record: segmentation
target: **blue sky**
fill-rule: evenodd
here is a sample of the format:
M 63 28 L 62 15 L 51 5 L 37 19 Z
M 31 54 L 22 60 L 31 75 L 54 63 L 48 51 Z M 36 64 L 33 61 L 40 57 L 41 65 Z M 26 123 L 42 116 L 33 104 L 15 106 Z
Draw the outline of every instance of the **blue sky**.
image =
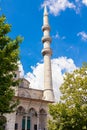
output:
M 41 30 L 41 29 L 43 22 L 43 10 L 42 6 L 45 4 L 43 3 L 47 4 L 49 13 L 49 21 L 51 28 L 51 32 L 50 34 L 53 40 L 52 41 L 51 47 L 53 51 L 53 54 L 52 59 L 60 57 L 64 57 L 71 58 L 76 66 L 81 66 L 83 62 L 87 62 L 87 0 L 43 0 L 45 1 L 39 0 L 36 1 L 32 0 L 0 0 L 0 8 L 1 6 L 0 14 L 5 14 L 7 18 L 7 22 L 12 25 L 12 30 L 10 34 L 9 35 L 13 38 L 14 38 L 18 35 L 24 36 L 24 40 L 20 48 L 20 54 L 21 60 L 25 73 L 32 71 L 31 66 L 36 66 L 36 64 L 42 62 L 43 58 L 41 52 L 43 45 L 41 41 L 41 38 L 43 34 Z

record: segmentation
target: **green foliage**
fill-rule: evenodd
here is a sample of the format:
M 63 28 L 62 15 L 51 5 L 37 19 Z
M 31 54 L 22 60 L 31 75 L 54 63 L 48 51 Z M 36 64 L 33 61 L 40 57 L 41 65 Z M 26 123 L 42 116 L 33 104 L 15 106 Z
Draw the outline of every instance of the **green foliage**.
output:
M 4 126 L 7 121 L 5 117 L 4 116 L 0 116 L 0 130 L 4 130 Z
M 14 89 L 13 91 L 12 86 L 16 86 L 18 84 L 18 80 L 14 80 L 14 75 L 18 68 L 18 64 L 17 64 L 19 60 L 19 44 L 22 40 L 23 39 L 19 36 L 15 38 L 17 39 L 14 39 L 14 40 L 9 37 L 8 34 L 11 30 L 11 25 L 7 24 L 6 21 L 6 17 L 4 16 L 0 16 L 0 115 L 4 115 L 2 114 L 13 112 L 15 107 L 16 107 L 18 103 L 16 102 L 18 101 L 14 101 Z
M 85 62 L 82 67 L 83 68 L 78 69 L 71 73 L 66 73 L 64 77 L 64 83 L 61 85 L 60 90 L 62 94 L 61 99 L 62 100 L 58 103 L 53 105 L 51 104 L 49 107 L 49 112 L 52 117 L 53 118 L 49 120 L 48 125 L 48 130 L 87 130 L 87 65 Z

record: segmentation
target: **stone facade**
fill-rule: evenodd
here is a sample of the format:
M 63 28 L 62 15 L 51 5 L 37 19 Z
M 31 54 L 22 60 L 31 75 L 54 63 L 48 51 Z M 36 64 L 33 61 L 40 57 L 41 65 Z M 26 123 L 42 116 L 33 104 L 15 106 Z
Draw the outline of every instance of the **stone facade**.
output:
M 16 112 L 6 115 L 7 119 L 6 130 L 46 130 L 47 128 L 47 124 L 48 108 L 48 103 L 50 103 L 50 101 L 46 101 L 42 99 L 43 97 L 43 90 L 39 90 L 33 89 L 29 87 L 29 82 L 25 79 L 23 77 L 23 80 L 22 78 L 19 86 L 18 89 L 16 89 L 15 99 L 19 99 L 19 104 L 16 110 Z

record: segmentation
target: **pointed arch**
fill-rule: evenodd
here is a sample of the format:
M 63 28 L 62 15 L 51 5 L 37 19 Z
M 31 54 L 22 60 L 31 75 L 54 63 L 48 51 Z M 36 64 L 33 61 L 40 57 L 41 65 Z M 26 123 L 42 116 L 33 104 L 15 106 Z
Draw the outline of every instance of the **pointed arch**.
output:
M 17 109 L 16 114 L 24 114 L 25 112 L 25 110 L 23 106 L 19 106 Z
M 35 108 L 31 107 L 29 110 L 29 114 L 32 116 L 37 116 L 37 110 L 36 112 Z
M 43 109 L 44 108 L 40 109 L 39 113 L 42 114 L 47 114 L 45 110 Z
M 47 114 L 45 110 L 46 109 L 41 108 L 43 109 L 40 109 L 39 114 L 39 119 L 40 123 L 39 121 L 40 125 L 40 129 L 42 130 L 46 129 L 47 116 Z

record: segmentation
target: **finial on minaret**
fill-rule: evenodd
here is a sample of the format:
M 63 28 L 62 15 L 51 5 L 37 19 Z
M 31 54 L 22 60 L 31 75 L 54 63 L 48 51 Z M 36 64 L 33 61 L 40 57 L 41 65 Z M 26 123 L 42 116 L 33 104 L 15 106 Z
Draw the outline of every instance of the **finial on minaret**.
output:
M 50 28 L 48 20 L 48 14 L 46 4 L 44 7 L 43 23 L 42 29 L 43 33 L 43 35 L 42 39 L 43 45 L 42 54 L 44 58 L 44 86 L 43 99 L 51 102 L 54 102 L 54 96 L 52 83 L 52 79 L 51 64 L 51 59 L 50 58 L 52 54 L 52 51 L 50 47 L 51 39 L 49 32 L 50 34 Z

